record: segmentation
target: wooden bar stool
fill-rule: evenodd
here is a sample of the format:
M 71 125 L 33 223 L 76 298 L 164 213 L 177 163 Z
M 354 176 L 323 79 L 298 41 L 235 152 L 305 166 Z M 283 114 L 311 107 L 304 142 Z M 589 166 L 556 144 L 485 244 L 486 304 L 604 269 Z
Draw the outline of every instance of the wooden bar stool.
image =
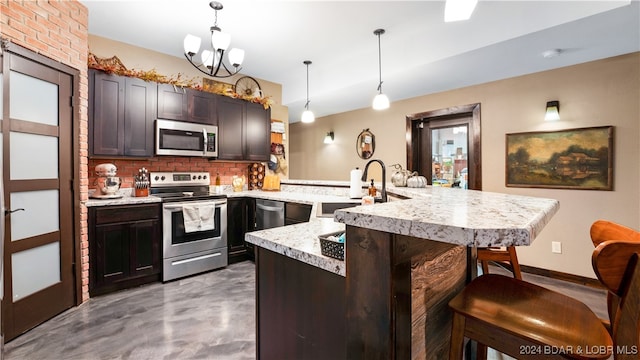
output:
M 487 248 L 477 248 L 477 258 L 481 263 L 483 274 L 488 274 L 489 270 L 488 265 L 490 261 L 505 267 L 513 273 L 513 277 L 520 280 L 522 279 L 521 271 L 516 252 L 515 246 L 508 246 L 504 248 L 491 247 Z
M 626 226 L 607 220 L 597 220 L 592 225 L 590 229 L 590 236 L 594 247 L 597 247 L 600 243 L 611 240 L 620 240 L 632 242 L 640 242 L 640 232 Z M 610 322 L 612 322 L 615 317 L 615 312 L 619 304 L 620 298 L 611 292 L 607 292 L 607 308 Z
M 586 305 L 575 299 L 545 288 L 520 280 L 496 274 L 482 275 L 474 280 L 448 303 L 454 313 L 450 349 L 450 359 L 462 359 L 465 336 L 478 342 L 478 359 L 486 359 L 487 346 L 518 359 L 534 358 L 555 359 L 608 359 L 614 349 L 614 359 L 630 358 L 621 349 L 627 349 L 636 360 L 638 355 L 632 353 L 640 344 L 640 266 L 638 262 L 640 243 L 617 241 L 607 241 L 600 244 L 593 252 L 592 263 L 597 276 L 606 288 L 621 298 L 616 317 L 610 331 Z

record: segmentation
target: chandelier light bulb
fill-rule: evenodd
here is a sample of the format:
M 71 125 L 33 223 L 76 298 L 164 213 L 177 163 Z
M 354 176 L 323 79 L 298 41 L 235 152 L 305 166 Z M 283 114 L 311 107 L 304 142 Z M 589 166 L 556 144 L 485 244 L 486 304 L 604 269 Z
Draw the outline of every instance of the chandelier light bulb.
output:
M 244 58 L 245 52 L 244 50 L 236 48 L 232 48 L 229 53 L 229 60 L 233 67 L 239 67 L 242 63 Z
M 198 37 L 191 34 L 187 34 L 184 40 L 184 49 L 185 53 L 191 56 L 197 54 L 200 48 L 201 43 L 201 39 Z
M 213 67 L 214 59 L 213 52 L 208 50 L 204 50 L 201 55 L 202 64 L 208 68 L 212 68 Z
M 214 49 L 219 50 L 224 50 L 226 51 L 230 44 L 231 37 L 229 34 L 221 32 L 221 31 L 214 30 L 213 32 L 212 30 L 211 41 L 212 45 Z

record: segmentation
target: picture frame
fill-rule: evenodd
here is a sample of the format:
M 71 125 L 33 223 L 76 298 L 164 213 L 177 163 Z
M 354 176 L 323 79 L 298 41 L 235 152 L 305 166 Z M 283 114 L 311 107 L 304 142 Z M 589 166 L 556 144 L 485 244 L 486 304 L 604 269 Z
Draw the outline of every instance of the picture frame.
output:
M 613 191 L 613 126 L 602 126 L 600 127 L 577 128 L 554 131 L 543 131 L 506 134 L 506 171 L 505 182 L 507 187 L 522 187 Z

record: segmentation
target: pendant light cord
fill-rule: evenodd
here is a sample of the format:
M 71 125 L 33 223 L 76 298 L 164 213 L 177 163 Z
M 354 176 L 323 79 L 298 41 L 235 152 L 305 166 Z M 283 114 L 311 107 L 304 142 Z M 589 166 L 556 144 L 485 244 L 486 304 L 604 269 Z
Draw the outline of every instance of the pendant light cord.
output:
M 309 110 L 309 66 L 312 62 L 308 60 L 305 60 L 304 63 L 305 64 L 307 69 L 306 80 L 306 100 L 305 109 L 308 110 Z
M 381 95 L 382 91 L 381 91 L 383 80 L 382 82 L 381 71 L 381 34 L 382 34 L 386 33 L 384 29 L 378 29 L 374 31 L 374 34 L 378 36 L 378 42 L 379 52 L 378 50 L 379 56 L 379 84 L 377 89 Z

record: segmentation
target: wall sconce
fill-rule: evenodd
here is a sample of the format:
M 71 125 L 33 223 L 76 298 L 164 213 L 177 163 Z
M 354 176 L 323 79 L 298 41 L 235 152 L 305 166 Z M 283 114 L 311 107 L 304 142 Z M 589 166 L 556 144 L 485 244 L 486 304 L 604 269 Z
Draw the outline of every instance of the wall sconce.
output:
M 559 111 L 560 107 L 559 105 L 559 101 L 555 100 L 556 101 L 550 101 L 546 103 L 546 106 L 545 121 L 555 121 L 560 120 Z
M 334 140 L 334 132 L 332 131 L 330 132 L 328 132 L 324 138 L 324 144 L 332 144 Z

